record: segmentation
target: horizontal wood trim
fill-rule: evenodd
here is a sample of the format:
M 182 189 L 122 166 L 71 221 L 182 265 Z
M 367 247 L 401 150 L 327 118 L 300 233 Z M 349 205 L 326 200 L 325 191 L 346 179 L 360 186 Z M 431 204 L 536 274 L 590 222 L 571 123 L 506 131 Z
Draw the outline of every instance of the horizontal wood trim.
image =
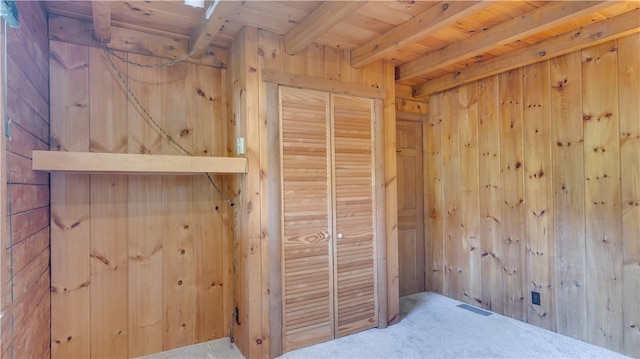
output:
M 300 75 L 265 69 L 262 73 L 263 81 L 296 88 L 324 91 L 334 93 L 376 99 L 386 99 L 386 91 L 383 89 L 365 86 L 358 84 L 325 79 L 324 78 Z
M 419 85 L 414 86 L 413 91 L 414 97 L 422 98 L 434 93 L 438 92 L 503 72 L 562 55 L 634 33 L 640 32 L 640 8 L 626 13 L 549 39 L 528 47 L 520 49 L 510 53 L 473 66 L 465 70 L 440 77 Z
M 168 59 L 175 59 L 189 53 L 189 40 L 166 37 L 118 27 L 111 26 L 111 38 L 107 48 L 114 50 Z M 49 39 L 79 45 L 102 48 L 101 43 L 93 37 L 94 28 L 91 22 L 74 19 L 62 16 L 50 16 L 49 21 Z M 226 49 L 209 46 L 205 52 L 198 58 L 185 58 L 185 62 L 222 68 L 226 68 L 227 58 L 227 53 Z
M 247 158 L 183 156 L 155 155 L 85 152 L 47 151 L 33 151 L 33 169 L 40 171 L 54 171 L 84 173 L 157 174 L 185 174 L 208 173 L 246 173 Z
M 428 121 L 428 115 L 424 114 L 409 112 L 397 111 L 396 114 L 396 120 L 403 120 L 420 122 L 424 122 Z

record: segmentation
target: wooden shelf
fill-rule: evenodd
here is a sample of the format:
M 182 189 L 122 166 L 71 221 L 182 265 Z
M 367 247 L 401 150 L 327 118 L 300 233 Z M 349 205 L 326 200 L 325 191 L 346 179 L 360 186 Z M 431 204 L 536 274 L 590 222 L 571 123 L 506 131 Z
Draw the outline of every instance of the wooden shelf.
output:
M 83 152 L 46 151 L 33 151 L 32 160 L 32 170 L 56 172 L 95 173 L 140 174 L 169 174 L 226 173 L 246 173 L 247 158 L 188 156 L 153 155 L 110 153 Z

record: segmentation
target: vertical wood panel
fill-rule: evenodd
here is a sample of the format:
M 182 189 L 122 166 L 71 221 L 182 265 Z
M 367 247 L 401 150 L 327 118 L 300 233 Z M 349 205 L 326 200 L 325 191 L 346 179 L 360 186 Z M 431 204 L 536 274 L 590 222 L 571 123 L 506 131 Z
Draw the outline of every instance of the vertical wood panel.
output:
M 430 262 L 431 274 L 431 289 L 437 293 L 444 293 L 444 265 L 443 260 L 444 254 L 443 237 L 444 239 L 443 224 L 444 216 L 443 212 L 442 175 L 442 120 L 442 114 L 441 110 L 443 99 L 443 93 L 430 96 L 429 115 L 429 123 L 425 126 L 426 130 L 425 140 L 427 145 L 426 159 L 425 193 L 426 197 L 425 212 L 428 219 L 427 224 L 428 229 L 427 234 L 430 242 L 431 252 L 431 257 L 426 259 Z
M 501 226 L 502 216 L 501 211 L 502 207 L 500 165 L 500 132 L 497 75 L 478 82 L 478 134 L 479 168 L 480 206 L 479 210 L 480 220 L 480 231 L 482 246 L 482 262 L 481 266 L 482 276 L 482 306 L 495 312 L 502 313 L 504 309 L 503 285 L 502 242 Z
M 240 207 L 237 211 L 241 214 L 239 219 L 237 276 L 239 285 L 237 289 L 240 321 L 237 345 L 246 356 L 266 356 L 269 350 L 268 336 L 269 328 L 267 311 L 262 307 L 268 304 L 268 283 L 264 282 L 262 272 L 266 265 L 263 260 L 267 255 L 267 237 L 262 235 L 261 201 L 266 199 L 261 191 L 264 179 L 261 174 L 260 161 L 261 136 L 259 118 L 259 92 L 260 86 L 258 74 L 258 29 L 245 27 L 232 44 L 231 59 L 235 66 L 230 67 L 229 78 L 231 85 L 231 106 L 235 129 L 230 139 L 235 141 L 235 137 L 246 137 L 246 154 L 248 165 Z M 289 56 L 281 52 L 282 57 L 293 62 L 298 61 L 295 56 Z M 296 66 L 300 65 L 300 71 L 304 71 L 305 63 L 304 58 L 298 57 L 302 59 Z
M 195 324 L 195 343 L 222 337 L 228 334 L 229 311 L 225 311 L 225 302 L 224 291 L 229 281 L 227 267 L 222 216 L 223 208 L 228 206 L 214 188 L 205 175 L 193 177 L 193 188 L 191 201 L 193 202 L 194 244 L 193 252 L 196 273 Z M 191 97 L 196 115 L 193 119 L 193 154 L 197 156 L 224 156 L 224 136 L 222 75 L 220 69 L 198 66 L 192 70 L 189 81 L 199 95 Z M 212 175 L 212 179 L 221 188 L 225 177 Z M 196 90 L 201 89 L 202 95 Z
M 251 319 L 248 339 L 251 344 L 251 349 L 247 356 L 254 357 L 266 357 L 269 350 L 269 334 L 268 311 L 268 305 L 269 291 L 266 273 L 268 253 L 267 242 L 268 237 L 263 235 L 262 214 L 260 210 L 263 201 L 267 200 L 267 194 L 261 191 L 266 188 L 265 183 L 266 179 L 263 175 L 264 163 L 260 151 L 264 126 L 259 119 L 259 94 L 260 86 L 258 74 L 258 55 L 255 50 L 258 45 L 256 28 L 245 32 L 245 44 L 248 50 L 246 60 L 246 92 L 245 96 L 246 114 L 246 129 L 247 157 L 246 194 L 243 198 L 246 202 L 245 212 L 248 223 L 248 245 L 246 249 L 248 254 L 248 272 L 247 279 L 250 283 L 246 296 L 243 300 L 247 301 L 246 309 Z M 266 224 L 266 212 L 263 219 Z M 257 306 L 257 298 L 261 299 Z
M 282 69 L 287 72 L 295 74 L 303 75 L 307 74 L 307 60 L 305 56 L 306 50 L 297 55 L 290 55 L 286 53 L 284 43 L 284 36 L 278 36 L 280 44 L 280 58 Z M 319 69 L 314 68 L 313 71 L 314 73 L 318 73 Z M 315 62 L 310 64 L 315 65 Z
M 461 237 L 464 254 L 461 259 L 465 263 L 466 273 L 463 277 L 464 301 L 477 305 L 482 305 L 482 295 L 481 276 L 482 272 L 481 261 L 481 239 L 479 229 L 479 179 L 478 156 L 478 112 L 476 82 L 459 87 L 458 111 L 459 153 L 461 203 L 460 212 L 460 219 Z
M 461 210 L 460 175 L 458 114 L 458 88 L 444 93 L 441 110 L 443 122 L 442 131 L 443 201 L 444 205 L 443 210 L 444 256 L 443 260 L 444 268 L 444 294 L 455 299 L 464 300 L 464 280 L 468 273 L 468 263 L 464 249 L 461 227 Z
M 90 297 L 90 315 L 91 356 L 96 357 L 104 356 L 119 357 L 128 357 L 128 278 L 127 193 L 127 177 L 123 175 L 90 175 L 90 216 L 91 229 L 90 236 L 91 276 Z M 89 49 L 90 150 L 96 152 L 108 152 L 121 153 L 127 150 L 127 99 L 125 91 L 113 76 L 113 71 L 99 49 Z M 124 65 L 119 70 L 125 72 Z
M 193 343 L 195 338 L 195 319 L 196 315 L 195 300 L 196 288 L 195 235 L 196 227 L 193 216 L 193 176 L 162 176 L 162 202 L 163 230 L 162 238 L 163 254 L 162 272 L 163 288 L 163 351 Z M 168 68 L 165 73 L 166 77 L 155 83 L 151 93 L 160 104 L 159 112 L 155 119 L 171 137 L 176 142 L 190 153 L 194 152 L 193 132 L 205 130 L 197 125 L 201 115 L 196 104 L 199 92 L 204 93 L 197 84 L 195 65 L 182 63 Z M 161 153 L 165 154 L 186 155 L 183 150 L 178 149 L 176 145 L 162 140 Z
M 191 213 L 193 209 L 192 192 L 193 180 L 192 176 L 163 176 L 162 208 L 163 228 L 162 236 L 163 260 L 162 266 L 163 288 L 163 310 L 164 314 L 163 333 L 163 350 L 168 350 L 193 342 L 195 334 L 195 272 L 194 233 L 195 227 Z
M 319 77 L 324 77 L 324 46 L 313 43 L 307 47 L 306 52 L 306 58 L 307 62 L 306 67 L 307 69 L 306 74 L 310 76 Z M 299 56 L 305 54 L 303 52 L 298 55 Z
M 266 69 L 270 69 L 280 71 L 282 70 L 282 57 L 280 37 L 279 35 L 263 30 L 258 30 L 258 52 L 261 68 Z M 312 57 L 309 57 L 307 61 L 314 65 L 310 67 L 315 68 L 319 66 L 321 67 L 322 59 L 322 53 L 318 54 Z M 266 107 L 267 104 L 261 102 L 261 107 Z M 284 56 L 288 56 L 286 52 Z
M 128 230 L 129 241 L 128 245 L 129 311 L 129 356 L 134 357 L 163 350 L 164 317 L 163 308 L 163 258 L 164 252 L 162 240 L 165 231 L 162 213 L 162 176 L 130 176 L 128 183 L 128 211 L 129 215 Z M 149 124 L 143 114 L 129 102 L 128 109 L 128 153 L 155 154 L 160 153 L 161 138 Z M 161 119 L 161 96 L 154 96 L 154 85 L 166 77 L 165 70 L 152 71 L 127 65 L 129 85 L 154 118 Z M 129 54 L 127 59 L 140 63 L 152 63 L 155 59 Z
M 554 253 L 552 176 L 550 138 L 550 107 L 549 62 L 545 61 L 523 68 L 523 132 L 525 188 L 526 218 L 526 261 L 527 265 L 526 282 L 528 289 L 525 293 L 527 306 L 527 322 L 549 330 L 555 330 L 556 326 L 555 310 Z M 540 293 L 540 305 L 533 305 L 530 294 L 533 291 Z
M 614 41 L 582 50 L 584 143 L 585 182 L 586 236 L 587 264 L 587 283 L 592 293 L 595 289 L 600 295 L 587 297 L 588 339 L 591 343 L 611 349 L 620 349 L 623 341 L 622 320 L 622 252 L 620 168 L 619 122 L 617 77 L 611 75 L 617 72 L 617 50 Z
M 52 358 L 75 357 L 90 357 L 89 319 L 90 252 L 89 202 L 90 195 L 88 175 L 53 173 L 51 177 L 51 317 Z M 89 87 L 88 52 L 87 47 L 51 42 L 51 82 L 59 84 L 51 95 L 51 109 L 52 119 L 51 130 L 52 146 L 68 151 L 89 151 Z
M 554 199 L 553 205 L 555 248 L 555 263 L 554 267 L 556 292 L 555 299 L 557 318 L 557 331 L 562 334 L 586 341 L 587 322 L 586 315 L 587 286 L 585 272 L 586 268 L 585 245 L 584 178 L 582 108 L 582 77 L 579 51 L 550 60 L 550 83 L 552 90 L 550 94 L 553 160 L 552 171 Z
M 270 348 L 272 344 L 270 318 L 271 291 L 270 280 L 270 264 L 269 260 L 270 254 L 269 246 L 270 238 L 269 228 L 270 208 L 269 179 L 265 174 L 270 173 L 269 168 L 268 135 L 269 131 L 264 109 L 264 106 L 267 101 L 265 88 L 261 78 L 262 73 L 258 72 L 255 80 L 258 87 L 256 97 L 260 105 L 255 111 L 255 115 L 258 119 L 259 126 L 257 136 L 259 143 L 257 150 L 259 154 L 259 171 L 260 175 L 259 180 L 258 189 L 260 193 L 260 216 L 258 220 L 258 230 L 261 245 L 260 250 L 261 270 L 261 297 L 264 298 L 261 308 L 261 322 L 260 337 L 256 342 L 258 345 L 262 341 L 261 355 L 265 357 L 269 356 L 271 351 Z M 255 68 L 260 69 L 260 58 L 258 57 L 254 59 Z M 259 41 L 256 37 L 255 46 L 259 46 Z
M 395 69 L 392 62 L 386 60 L 382 62 L 383 70 L 381 74 L 382 78 L 380 82 L 382 88 L 386 89 L 386 97 L 383 101 L 383 112 L 382 116 L 384 139 L 385 192 L 385 201 L 379 203 L 384 203 L 386 221 L 385 225 L 386 233 L 386 262 L 378 264 L 387 266 L 387 274 L 385 284 L 387 289 L 382 291 L 387 293 L 386 308 L 387 324 L 395 324 L 400 320 L 398 270 L 398 237 L 397 228 L 398 224 L 397 213 L 397 169 L 395 151 L 396 146 L 395 83 L 394 79 Z M 365 82 L 365 69 L 352 72 L 352 78 L 361 77 Z M 379 142 L 376 146 L 383 146 Z M 381 326 L 385 327 L 384 322 Z
M 333 48 L 325 45 L 324 50 L 324 78 L 326 79 L 340 81 L 341 79 L 341 53 L 339 49 Z
M 517 69 L 498 75 L 499 89 L 500 133 L 501 149 L 500 153 L 501 177 L 502 215 L 503 265 L 504 271 L 504 314 L 523 321 L 526 316 L 524 295 L 526 266 L 525 257 L 525 199 L 523 177 L 522 120 L 522 93 L 521 70 Z
M 624 354 L 634 357 L 640 357 L 640 205 L 640 78 L 640 57 L 636 55 L 640 50 L 640 36 L 636 34 L 618 40 L 618 59 L 620 118 L 620 152 L 622 211 L 623 267 L 623 306 Z
M 638 236 L 638 175 L 640 88 L 637 52 L 640 46 L 638 35 L 634 35 L 478 81 L 478 171 L 480 204 L 476 211 L 467 200 L 465 180 L 470 169 L 465 154 L 470 128 L 459 123 L 459 164 L 454 160 L 450 146 L 452 132 L 444 123 L 442 132 L 433 129 L 448 116 L 462 121 L 464 105 L 454 111 L 449 108 L 448 97 L 462 98 L 463 87 L 432 95 L 429 102 L 430 126 L 425 130 L 427 163 L 426 190 L 429 242 L 434 251 L 434 291 L 442 279 L 445 293 L 459 284 L 450 280 L 449 263 L 445 274 L 438 273 L 438 260 L 450 261 L 460 257 L 459 248 L 450 246 L 448 237 L 456 224 L 449 198 L 456 198 L 454 187 L 446 183 L 456 180 L 456 165 L 460 168 L 461 220 L 464 235 L 469 214 L 478 216 L 482 247 L 481 272 L 482 306 L 497 312 L 598 345 L 636 356 L 640 339 L 638 298 L 640 258 Z M 530 291 L 541 292 L 541 306 L 531 304 Z M 443 218 L 438 218 L 438 208 L 445 208 Z

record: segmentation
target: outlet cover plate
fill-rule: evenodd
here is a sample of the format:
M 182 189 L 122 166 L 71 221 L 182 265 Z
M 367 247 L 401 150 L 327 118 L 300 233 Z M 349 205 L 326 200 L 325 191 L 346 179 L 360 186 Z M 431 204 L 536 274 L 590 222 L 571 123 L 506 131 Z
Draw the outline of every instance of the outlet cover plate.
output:
M 533 305 L 541 305 L 541 301 L 540 294 L 539 292 L 532 291 L 531 294 L 531 300 Z

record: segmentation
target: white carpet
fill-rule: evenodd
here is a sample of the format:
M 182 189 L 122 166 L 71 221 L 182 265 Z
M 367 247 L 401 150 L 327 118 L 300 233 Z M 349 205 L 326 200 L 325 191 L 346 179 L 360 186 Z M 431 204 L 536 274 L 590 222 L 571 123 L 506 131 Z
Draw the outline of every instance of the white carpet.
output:
M 307 359 L 316 358 L 629 358 L 620 354 L 564 336 L 495 313 L 486 316 L 458 307 L 462 303 L 440 295 L 428 292 L 404 297 L 400 300 L 401 322 L 385 329 L 372 329 L 356 334 L 286 353 L 280 357 L 284 359 L 299 358 Z M 182 358 L 242 358 L 242 354 L 230 343 L 228 337 L 214 341 L 143 357 L 147 359 Z
M 628 358 L 623 355 L 564 336 L 497 314 L 485 316 L 457 307 L 461 302 L 436 294 L 428 292 L 403 297 L 400 302 L 401 322 L 384 329 L 374 329 L 284 354 L 281 358 L 469 358 Z
M 140 359 L 162 359 L 185 358 L 203 358 L 210 359 L 218 358 L 231 359 L 244 359 L 244 357 L 235 344 L 231 343 L 229 337 L 197 344 L 175 349 L 159 353 L 152 354 L 137 358 Z

